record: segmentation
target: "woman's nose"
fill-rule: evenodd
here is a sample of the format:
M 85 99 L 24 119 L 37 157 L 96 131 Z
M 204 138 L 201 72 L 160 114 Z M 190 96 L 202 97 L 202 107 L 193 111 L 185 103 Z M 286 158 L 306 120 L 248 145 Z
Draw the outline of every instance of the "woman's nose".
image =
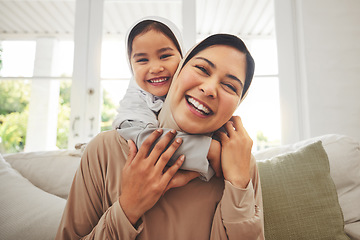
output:
M 199 87 L 201 92 L 202 92 L 207 96 L 212 98 L 216 98 L 217 96 L 217 84 L 216 82 L 209 79 L 206 80 L 208 81 L 203 82 Z
M 151 65 L 149 71 L 150 73 L 154 74 L 159 73 L 165 70 L 164 69 L 164 68 L 161 64 L 155 63 Z

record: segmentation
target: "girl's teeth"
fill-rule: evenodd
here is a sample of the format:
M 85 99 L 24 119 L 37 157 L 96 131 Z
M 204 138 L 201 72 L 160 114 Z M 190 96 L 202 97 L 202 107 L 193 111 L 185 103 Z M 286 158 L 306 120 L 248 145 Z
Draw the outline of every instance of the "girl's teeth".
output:
M 166 78 L 164 78 L 160 79 L 150 80 L 150 82 L 154 83 L 158 83 L 163 82 L 167 80 Z

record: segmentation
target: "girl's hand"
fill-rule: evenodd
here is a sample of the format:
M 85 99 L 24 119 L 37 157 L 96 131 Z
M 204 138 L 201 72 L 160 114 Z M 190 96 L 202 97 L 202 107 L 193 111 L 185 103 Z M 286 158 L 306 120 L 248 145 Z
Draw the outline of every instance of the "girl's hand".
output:
M 169 132 L 156 144 L 151 152 L 150 151 L 152 145 L 162 134 L 162 129 L 158 129 L 151 134 L 143 143 L 138 152 L 136 150 L 136 146 L 133 141 L 129 141 L 129 154 L 122 172 L 121 193 L 119 200 L 121 207 L 131 223 L 135 225 L 136 223 L 144 213 L 154 206 L 164 192 L 170 181 L 183 163 L 184 159 L 183 155 L 176 161 L 174 165 L 169 168 L 164 172 L 164 168 L 171 157 L 183 141 L 178 137 L 168 148 L 167 146 L 174 138 L 177 132 L 173 130 Z
M 165 191 L 165 192 L 172 188 L 175 188 L 184 186 L 190 181 L 200 176 L 200 173 L 193 171 L 182 170 L 178 170 L 174 176 L 169 183 Z
M 215 172 L 216 177 L 220 177 L 222 176 L 221 161 L 221 145 L 219 141 L 212 139 L 211 143 L 207 157 L 209 162 L 211 166 Z
M 250 167 L 251 151 L 253 143 L 252 139 L 249 136 L 243 125 L 239 116 L 233 116 L 230 121 L 225 124 L 225 129 L 227 132 L 227 134 L 223 132 L 216 132 L 220 139 L 222 148 L 221 155 L 221 163 L 223 174 L 225 179 L 229 181 L 235 186 L 241 188 L 246 188 L 250 180 Z

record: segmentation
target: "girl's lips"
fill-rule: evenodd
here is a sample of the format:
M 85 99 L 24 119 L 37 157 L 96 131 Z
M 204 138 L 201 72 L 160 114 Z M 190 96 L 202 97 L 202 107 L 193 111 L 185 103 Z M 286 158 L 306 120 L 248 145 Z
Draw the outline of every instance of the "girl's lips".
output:
M 208 117 L 213 114 L 213 112 L 210 107 L 203 102 L 193 97 L 186 95 L 185 97 L 187 106 L 192 113 L 199 117 L 204 118 Z
M 169 79 L 171 78 L 169 77 L 157 77 L 159 78 L 154 78 L 147 80 L 146 81 L 150 84 L 154 86 L 158 86 L 162 85 L 167 84 Z

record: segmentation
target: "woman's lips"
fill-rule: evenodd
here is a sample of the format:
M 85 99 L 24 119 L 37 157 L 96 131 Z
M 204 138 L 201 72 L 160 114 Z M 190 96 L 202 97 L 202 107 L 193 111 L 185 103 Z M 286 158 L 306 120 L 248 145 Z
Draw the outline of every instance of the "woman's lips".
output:
M 206 104 L 195 98 L 190 96 L 185 96 L 186 101 L 187 105 L 192 113 L 193 113 L 197 116 L 203 118 L 205 118 L 212 114 L 213 114 L 213 112 L 210 107 L 206 105 Z

